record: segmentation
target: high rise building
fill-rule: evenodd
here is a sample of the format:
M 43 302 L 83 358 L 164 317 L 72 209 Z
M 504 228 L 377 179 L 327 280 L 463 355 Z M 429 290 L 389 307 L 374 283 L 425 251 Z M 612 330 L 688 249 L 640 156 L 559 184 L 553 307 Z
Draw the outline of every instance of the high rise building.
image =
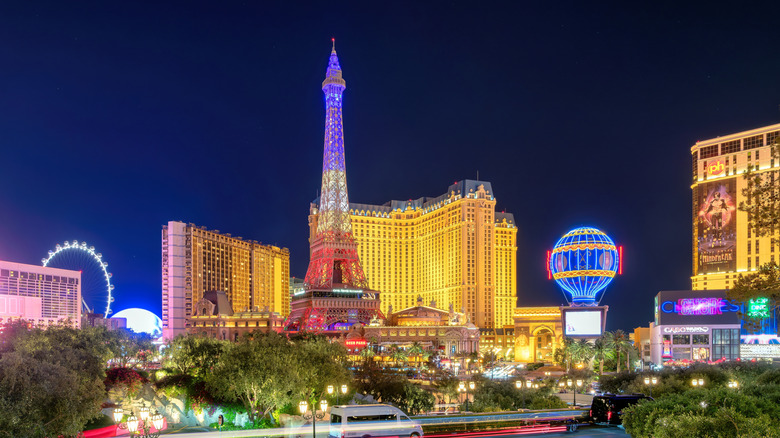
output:
M 72 327 L 81 327 L 81 272 L 41 266 L 24 264 L 4 261 L 0 261 L 0 324 L 15 319 L 24 319 L 39 327 L 45 327 L 62 322 L 69 322 Z
M 202 299 L 206 291 L 224 291 L 233 309 L 237 312 L 247 312 L 267 307 L 269 311 L 286 315 L 289 308 L 289 249 L 262 244 L 201 227 L 172 220 L 162 231 L 162 307 L 163 337 L 170 339 L 185 332 L 190 325 L 189 319 L 193 314 L 193 306 Z
M 355 323 L 367 324 L 373 319 L 382 316 L 379 310 L 379 293 L 375 290 L 370 290 L 359 257 L 350 218 L 345 166 L 345 158 L 342 115 L 342 96 L 346 87 L 334 43 L 322 88 L 325 95 L 325 124 L 322 181 L 320 201 L 315 208 L 320 219 L 310 238 L 310 261 L 304 281 L 304 288 L 292 297 L 291 312 L 286 324 L 286 330 L 328 332 L 345 330 Z
M 349 214 L 360 259 L 364 265 L 369 288 L 382 291 L 381 310 L 387 315 L 391 307 L 397 310 L 413 306 L 419 295 L 427 302 L 434 301 L 445 308 L 452 304 L 455 309 L 462 309 L 474 324 L 481 328 L 499 328 L 513 324 L 513 313 L 516 306 L 516 246 L 517 228 L 512 214 L 496 212 L 496 201 L 490 182 L 463 180 L 450 186 L 447 192 L 435 198 L 422 198 L 406 201 L 389 201 L 383 205 L 349 204 Z M 312 204 L 309 217 L 311 242 L 313 242 L 322 219 L 322 211 Z
M 771 243 L 774 236 L 758 237 L 748 224 L 747 213 L 737 209 L 740 203 L 747 200 L 742 192 L 748 183 L 743 179 L 743 173 L 749 169 L 766 178 L 780 183 L 778 172 L 780 165 L 771 155 L 771 145 L 780 135 L 780 123 L 698 142 L 691 147 L 692 159 L 692 186 L 693 195 L 692 218 L 693 274 L 691 278 L 693 290 L 718 290 L 731 288 L 740 273 L 755 271 L 764 263 L 780 261 L 780 248 Z

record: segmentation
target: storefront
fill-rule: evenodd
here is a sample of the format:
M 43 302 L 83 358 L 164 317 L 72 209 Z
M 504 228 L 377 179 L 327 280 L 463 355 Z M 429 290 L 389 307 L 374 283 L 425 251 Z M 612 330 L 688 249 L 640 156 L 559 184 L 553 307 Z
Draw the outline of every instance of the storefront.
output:
M 736 359 L 740 357 L 740 333 L 739 306 L 726 299 L 725 291 L 662 291 L 656 295 L 654 305 L 655 318 L 651 326 L 651 361 L 656 365 L 671 361 L 699 361 L 703 362 Z

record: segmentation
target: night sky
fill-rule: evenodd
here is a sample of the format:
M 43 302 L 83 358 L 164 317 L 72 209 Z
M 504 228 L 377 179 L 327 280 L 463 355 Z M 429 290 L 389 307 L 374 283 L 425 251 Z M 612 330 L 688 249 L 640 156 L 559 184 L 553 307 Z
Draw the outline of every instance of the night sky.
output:
M 108 263 L 116 285 L 114 310 L 140 306 L 161 313 L 161 227 L 170 220 L 180 220 L 291 249 L 291 275 L 303 277 L 308 261 L 308 207 L 320 188 L 324 117 L 322 84 L 333 36 L 347 85 L 344 97 L 345 146 L 350 201 L 373 204 L 443 194 L 454 181 L 479 178 L 492 183 L 498 209 L 513 213 L 518 225 L 518 293 L 520 306 L 563 304 L 563 294 L 545 275 L 545 253 L 569 228 L 585 225 L 598 226 L 624 248 L 624 274 L 613 281 L 601 302 L 610 306 L 607 329 L 631 329 L 652 320 L 652 297 L 660 290 L 691 288 L 691 147 L 696 141 L 780 122 L 780 6 L 747 3 L 631 2 L 321 2 L 22 2 L 0 2 L 0 259 L 35 264 L 57 243 L 76 239 L 96 246 Z

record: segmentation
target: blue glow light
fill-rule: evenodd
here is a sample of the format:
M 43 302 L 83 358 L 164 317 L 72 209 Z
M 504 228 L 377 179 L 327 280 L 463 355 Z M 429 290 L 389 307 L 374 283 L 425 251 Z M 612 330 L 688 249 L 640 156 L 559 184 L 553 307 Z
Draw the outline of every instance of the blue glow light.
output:
M 565 234 L 556 244 L 551 254 L 549 262 L 550 271 L 557 284 L 569 294 L 573 305 L 597 305 L 596 297 L 611 281 L 617 272 L 620 264 L 618 251 L 613 241 L 604 233 L 596 228 L 588 227 L 580 227 L 572 230 Z

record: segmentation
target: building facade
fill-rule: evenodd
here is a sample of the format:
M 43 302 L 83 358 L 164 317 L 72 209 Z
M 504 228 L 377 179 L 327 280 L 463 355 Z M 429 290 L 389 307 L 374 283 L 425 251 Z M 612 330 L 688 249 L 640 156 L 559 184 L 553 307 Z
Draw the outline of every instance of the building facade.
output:
M 539 362 L 552 363 L 555 351 L 562 342 L 563 337 L 562 312 L 561 307 L 518 307 L 514 314 L 514 332 L 515 336 L 514 361 L 518 362 L 529 363 Z
M 194 225 L 171 220 L 162 230 L 162 306 L 163 338 L 170 339 L 186 332 L 194 305 L 203 298 L 205 291 L 221 290 L 225 292 L 233 309 L 239 312 L 250 312 L 267 307 L 272 313 L 287 314 L 289 307 L 289 249 L 265 245 Z
M 680 362 L 732 360 L 740 358 L 740 331 L 741 323 L 739 315 L 741 304 L 728 301 L 724 290 L 709 291 L 662 291 L 657 294 L 654 301 L 654 320 L 650 326 L 650 360 L 652 364 L 662 364 L 669 361 Z
M 740 273 L 755 271 L 763 264 L 780 261 L 780 248 L 772 244 L 772 238 L 777 238 L 778 234 L 759 238 L 749 227 L 747 213 L 737 209 L 740 203 L 747 200 L 742 191 L 747 185 L 742 174 L 749 169 L 764 177 L 780 183 L 780 164 L 771 155 L 771 145 L 780 137 L 780 123 L 698 142 L 691 148 L 692 158 L 692 180 L 693 200 L 692 217 L 693 239 L 692 290 L 714 290 L 731 288 Z
M 63 322 L 77 328 L 81 326 L 81 272 L 4 261 L 0 261 L 0 323 L 6 322 L 17 319 L 24 319 L 36 326 L 43 328 Z
M 516 305 L 517 278 L 516 274 L 517 228 L 512 214 L 496 212 L 496 200 L 489 182 L 465 180 L 452 184 L 442 196 L 405 201 L 391 201 L 383 205 L 348 204 L 354 238 L 358 245 L 358 253 L 365 272 L 369 288 L 382 291 L 381 310 L 386 313 L 391 305 L 397 309 L 413 306 L 418 295 L 427 301 L 435 301 L 444 307 L 452 305 L 457 309 L 463 308 L 474 324 L 481 328 L 497 328 L 513 324 L 512 313 Z M 317 204 L 313 202 L 309 219 L 311 240 L 315 238 L 321 215 Z
M 352 345 L 366 345 L 381 351 L 394 345 L 405 348 L 417 343 L 426 350 L 439 352 L 441 356 L 449 358 L 462 357 L 479 351 L 480 333 L 479 329 L 469 321 L 466 314 L 455 312 L 451 305 L 448 311 L 437 308 L 435 302 L 431 302 L 429 306 L 424 306 L 421 296 L 417 301 L 417 305 L 395 312 L 389 313 L 386 320 L 378 319 L 367 325 L 354 325 L 344 339 L 348 349 Z
M 284 319 L 278 312 L 272 312 L 266 307 L 261 310 L 234 312 L 225 292 L 221 291 L 207 291 L 201 300 L 196 303 L 193 314 L 189 319 L 190 323 L 187 328 L 187 332 L 192 335 L 236 342 L 245 334 L 260 333 L 266 333 L 270 331 L 281 332 L 283 328 Z

